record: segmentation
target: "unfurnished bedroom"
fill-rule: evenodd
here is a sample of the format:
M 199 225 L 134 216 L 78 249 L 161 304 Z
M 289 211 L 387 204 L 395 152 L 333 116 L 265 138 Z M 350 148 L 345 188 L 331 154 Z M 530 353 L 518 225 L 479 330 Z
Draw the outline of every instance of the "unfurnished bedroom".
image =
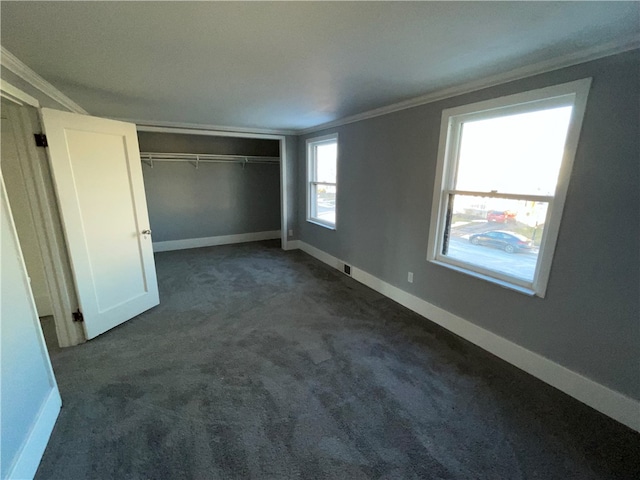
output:
M 1 2 L 0 7 L 1 178 L 0 479 L 640 479 L 640 170 L 640 11 L 638 2 Z

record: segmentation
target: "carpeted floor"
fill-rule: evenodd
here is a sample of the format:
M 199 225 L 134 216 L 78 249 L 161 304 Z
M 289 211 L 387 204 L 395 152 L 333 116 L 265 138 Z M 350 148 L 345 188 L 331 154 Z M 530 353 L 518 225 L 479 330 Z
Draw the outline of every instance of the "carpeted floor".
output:
M 64 405 L 36 479 L 577 479 L 640 478 L 640 435 L 628 429 L 447 332 L 301 252 L 283 252 L 274 241 L 156 254 L 161 305 L 84 345 L 51 354 Z

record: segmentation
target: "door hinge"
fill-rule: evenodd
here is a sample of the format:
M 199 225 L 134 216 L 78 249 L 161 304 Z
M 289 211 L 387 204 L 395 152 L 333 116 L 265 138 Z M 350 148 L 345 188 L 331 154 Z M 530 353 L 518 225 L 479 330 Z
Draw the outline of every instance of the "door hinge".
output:
M 40 134 L 34 134 L 35 142 L 37 147 L 48 147 L 48 144 L 46 135 L 42 133 L 38 133 Z
M 72 317 L 74 322 L 84 322 L 84 318 L 82 313 L 78 307 L 78 309 L 77 311 L 72 313 Z

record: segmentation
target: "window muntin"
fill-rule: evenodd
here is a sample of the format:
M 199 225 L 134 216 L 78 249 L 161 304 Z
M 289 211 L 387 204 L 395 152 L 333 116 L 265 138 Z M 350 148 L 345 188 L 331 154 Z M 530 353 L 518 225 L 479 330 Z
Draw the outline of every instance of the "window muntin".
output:
M 428 260 L 531 294 L 544 296 L 568 181 L 590 83 L 589 79 L 443 111 L 439 158 L 429 244 Z
M 333 134 L 307 140 L 307 153 L 308 175 L 307 195 L 308 199 L 307 206 L 307 220 L 330 228 L 335 228 L 336 222 L 337 171 L 338 145 L 338 134 Z

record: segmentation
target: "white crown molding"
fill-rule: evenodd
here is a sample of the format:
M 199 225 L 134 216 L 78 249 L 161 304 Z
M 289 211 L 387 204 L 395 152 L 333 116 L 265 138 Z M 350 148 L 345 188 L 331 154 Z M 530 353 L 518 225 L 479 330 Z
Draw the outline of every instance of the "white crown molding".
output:
M 305 129 L 298 130 L 297 135 L 304 135 L 376 117 L 476 91 L 486 88 L 537 75 L 636 49 L 640 49 L 640 37 L 632 36 L 619 41 L 611 42 L 575 52 L 487 77 L 425 94 L 420 96 L 325 123 Z
M 517 80 L 617 54 L 640 48 L 640 37 L 635 35 L 624 39 L 573 52 L 569 54 L 522 67 L 473 81 L 432 92 L 406 100 L 304 129 L 266 129 L 178 122 L 172 122 L 113 117 L 113 119 L 137 124 L 139 131 L 161 131 L 160 129 L 177 129 L 207 132 L 208 131 L 225 132 L 232 134 L 280 135 L 304 135 L 388 114 Z M 5 47 L 1 47 L 0 64 L 34 87 L 73 112 L 87 114 L 89 113 L 61 92 L 9 52 Z
M 290 129 L 267 129 L 226 126 L 192 123 L 159 121 L 136 119 L 117 117 L 110 117 L 115 120 L 136 124 L 138 131 L 168 131 L 188 130 L 192 133 L 196 133 L 201 130 L 204 135 L 207 132 L 225 132 L 233 134 L 279 135 L 298 135 L 299 131 Z
M 0 95 L 5 98 L 21 106 L 25 104 L 38 108 L 41 106 L 38 100 L 19 89 L 8 82 L 0 78 Z
M 29 84 L 72 112 L 82 114 L 88 114 L 88 112 L 31 69 L 3 46 L 0 51 L 0 65 L 13 73 Z

